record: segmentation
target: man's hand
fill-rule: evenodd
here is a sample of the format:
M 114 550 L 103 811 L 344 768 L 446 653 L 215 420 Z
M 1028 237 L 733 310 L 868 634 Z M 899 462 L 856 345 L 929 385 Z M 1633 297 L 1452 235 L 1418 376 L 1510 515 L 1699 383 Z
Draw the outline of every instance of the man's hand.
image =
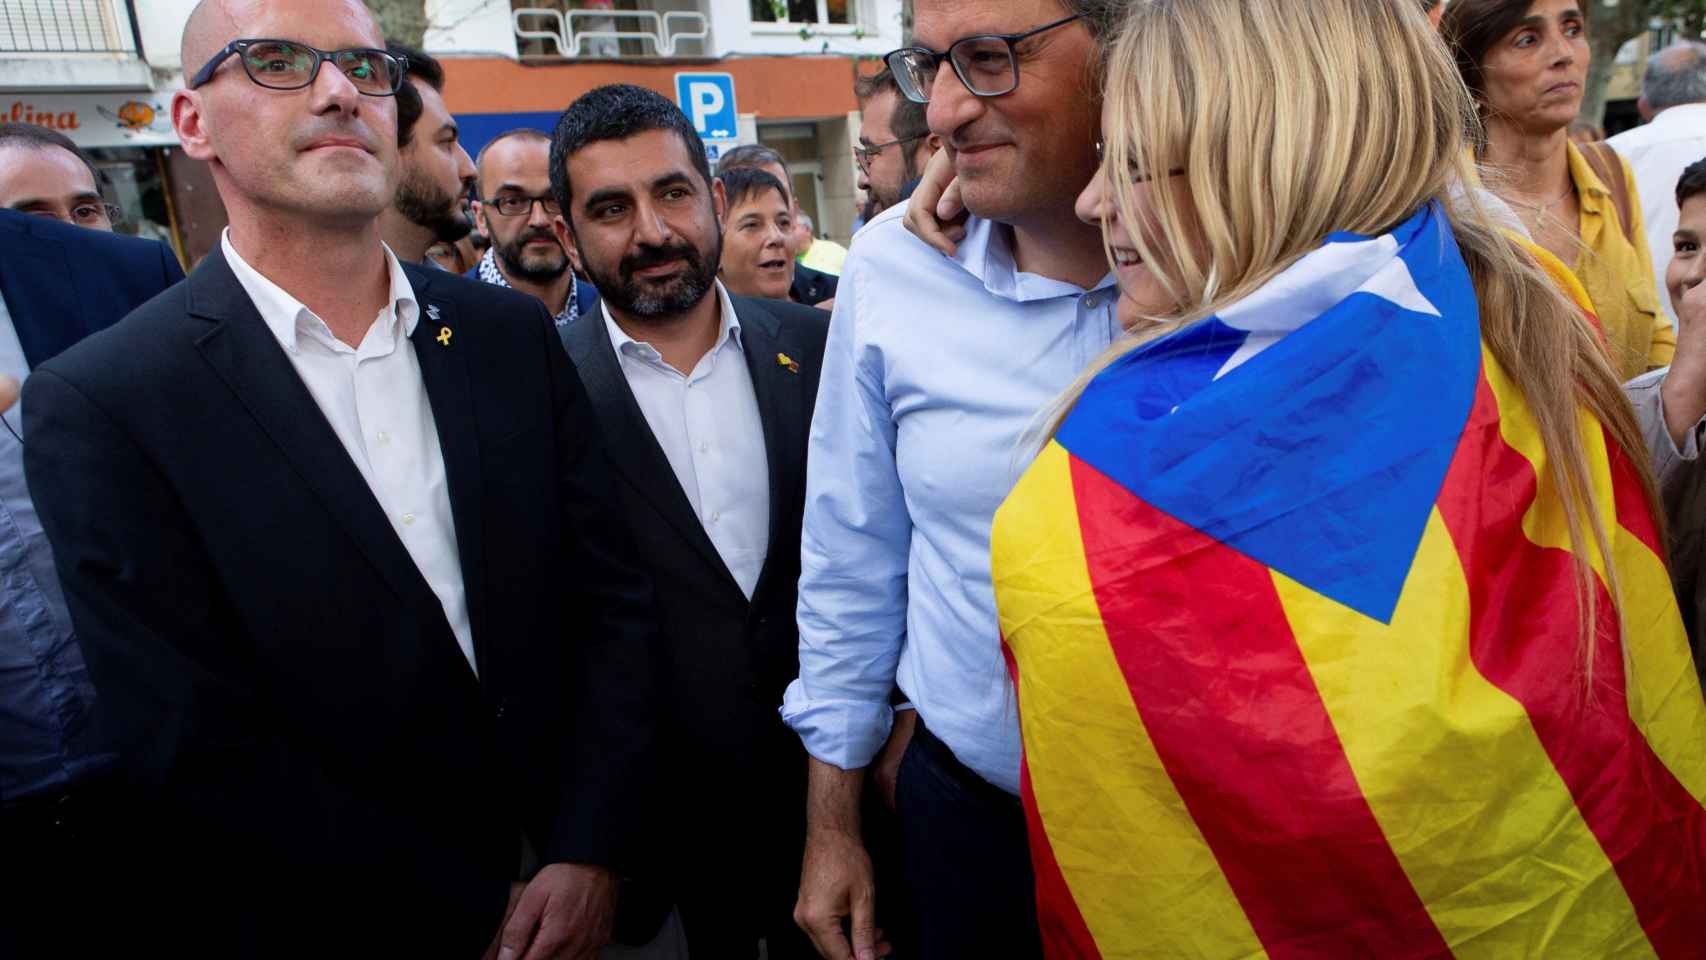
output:
M 888 945 L 880 942 L 881 933 L 875 927 L 875 891 L 871 861 L 859 838 L 842 830 L 808 831 L 799 897 L 794 914 L 795 923 L 806 933 L 824 960 L 874 960 L 889 953 Z M 851 942 L 843 927 L 843 920 L 850 924 Z
M 1685 445 L 1688 434 L 1706 413 L 1706 283 L 1697 283 L 1673 301 L 1679 320 L 1678 342 L 1670 369 L 1661 388 L 1666 424 L 1674 442 L 1680 450 Z
M 545 866 L 525 888 L 499 938 L 498 960 L 591 960 L 610 939 L 616 906 L 617 882 L 612 872 L 602 867 L 562 863 Z
M 896 808 L 895 794 L 899 766 L 913 735 L 917 718 L 916 709 L 895 710 L 893 727 L 889 738 L 872 767 L 872 776 L 879 791 L 891 812 Z
M 19 398 L 20 386 L 17 380 L 9 376 L 0 375 L 0 413 L 4 413 L 12 407 Z
M 891 952 L 875 925 L 875 889 L 871 862 L 860 838 L 859 800 L 863 785 L 864 770 L 843 770 L 814 758 L 808 759 L 807 835 L 800 892 L 794 915 L 795 923 L 808 935 L 819 954 L 827 960 L 875 960 Z M 849 931 L 843 931 L 843 921 L 850 922 Z
M 908 230 L 935 249 L 948 256 L 953 256 L 965 234 L 964 222 L 966 215 L 949 148 L 936 151 L 928 162 L 920 181 L 908 202 L 904 223 Z

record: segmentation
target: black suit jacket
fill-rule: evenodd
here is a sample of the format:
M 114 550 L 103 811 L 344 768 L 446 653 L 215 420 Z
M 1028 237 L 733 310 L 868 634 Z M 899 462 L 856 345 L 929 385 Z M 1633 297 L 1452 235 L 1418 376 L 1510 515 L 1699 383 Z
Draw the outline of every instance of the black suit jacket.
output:
M 694 512 L 628 387 L 601 314 L 581 318 L 563 334 L 611 447 L 622 504 L 653 578 L 664 639 L 666 730 L 659 747 L 665 786 L 654 824 L 659 854 L 652 868 L 681 897 L 722 894 L 742 901 L 736 907 L 758 913 L 766 897 L 785 896 L 789 908 L 797 887 L 803 825 L 805 756 L 799 740 L 779 719 L 778 708 L 787 684 L 798 674 L 797 591 L 807 443 L 828 328 L 828 313 L 790 303 L 733 297 L 741 327 L 741 341 L 758 403 L 768 462 L 751 468 L 768 471 L 771 515 L 767 558 L 750 603 L 728 570 Z
M 187 281 L 37 370 L 26 386 L 26 467 L 106 716 L 122 731 L 127 767 L 137 787 L 147 886 L 126 892 L 155 894 L 167 952 L 238 956 L 382 955 L 478 956 L 498 928 L 524 831 L 544 859 L 625 866 L 635 801 L 645 795 L 655 632 L 648 584 L 614 508 L 608 461 L 581 386 L 537 300 L 434 270 L 404 266 L 423 313 L 412 337 L 441 443 L 479 672 L 465 661 L 441 608 L 366 484 L 218 249 Z
M 0 209 L 0 291 L 32 370 L 83 338 L 114 323 L 136 307 L 185 277 L 174 255 L 164 244 L 68 225 L 56 220 Z

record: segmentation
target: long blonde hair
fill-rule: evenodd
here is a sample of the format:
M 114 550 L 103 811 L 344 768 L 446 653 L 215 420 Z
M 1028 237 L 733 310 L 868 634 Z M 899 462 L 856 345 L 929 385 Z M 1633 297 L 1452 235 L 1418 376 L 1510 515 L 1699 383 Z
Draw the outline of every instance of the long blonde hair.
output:
M 1552 481 L 1560 493 L 1577 567 L 1576 594 L 1589 681 L 1597 601 L 1589 541 L 1605 559 L 1610 594 L 1620 596 L 1608 532 L 1602 520 L 1578 417 L 1583 408 L 1604 425 L 1639 473 L 1654 520 L 1662 518 L 1638 425 L 1595 331 L 1580 310 L 1482 209 L 1473 191 L 1467 139 L 1479 123 L 1473 102 L 1447 50 L 1416 3 L 1403 0 L 1134 0 L 1107 59 L 1103 181 L 1134 245 L 1179 307 L 1163 316 L 1150 316 L 1087 371 L 1046 416 L 1051 434 L 1095 375 L 1136 346 L 1246 297 L 1340 230 L 1373 236 L 1389 232 L 1431 201 L 1444 205 L 1479 300 L 1483 341 L 1524 395 L 1537 422 Z M 1140 217 L 1129 170 L 1182 170 L 1189 190 L 1173 190 L 1162 177 L 1148 191 L 1147 218 Z

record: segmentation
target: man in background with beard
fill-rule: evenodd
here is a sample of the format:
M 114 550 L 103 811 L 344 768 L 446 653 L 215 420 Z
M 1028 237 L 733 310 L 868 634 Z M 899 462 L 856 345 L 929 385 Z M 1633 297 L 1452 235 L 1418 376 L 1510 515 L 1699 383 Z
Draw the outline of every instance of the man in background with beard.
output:
M 455 244 L 473 230 L 462 201 L 475 184 L 475 166 L 459 141 L 459 128 L 442 99 L 445 76 L 441 64 L 430 55 L 397 42 L 387 42 L 386 51 L 407 61 L 406 80 L 396 94 L 399 174 L 392 205 L 379 215 L 382 239 L 401 261 L 443 269 L 427 258 L 427 250 L 439 242 Z
M 674 103 L 642 87 L 615 84 L 593 90 L 572 104 L 557 123 L 550 156 L 552 190 L 563 216 L 555 221 L 557 237 L 598 289 L 603 308 L 568 328 L 565 338 L 616 466 L 618 495 L 653 580 L 665 661 L 659 802 L 646 819 L 655 857 L 621 901 L 617 930 L 644 943 L 673 904 L 679 909 L 692 957 L 755 958 L 762 939 L 771 960 L 814 957 L 815 952 L 790 919 L 802 855 L 805 754 L 775 710 L 797 670 L 796 604 L 808 432 L 829 323 L 823 311 L 784 302 L 732 297 L 717 280 L 725 199 L 691 123 Z
M 594 286 L 579 282 L 570 268 L 568 257 L 551 224 L 561 212 L 550 186 L 550 135 L 526 127 L 502 132 L 481 150 L 477 161 L 480 202 L 476 209 L 476 228 L 491 244 L 468 277 L 527 293 L 541 300 L 551 313 L 561 335 L 578 316 L 594 314 L 598 300 Z

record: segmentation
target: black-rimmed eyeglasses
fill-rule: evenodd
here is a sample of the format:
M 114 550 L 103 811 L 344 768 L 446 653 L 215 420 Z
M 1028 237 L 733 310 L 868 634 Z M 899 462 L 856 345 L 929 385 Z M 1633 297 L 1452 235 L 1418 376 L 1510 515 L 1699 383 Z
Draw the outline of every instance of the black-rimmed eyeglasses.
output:
M 531 197 L 520 194 L 504 194 L 480 202 L 485 206 L 492 207 L 502 216 L 511 217 L 522 215 L 531 215 L 532 208 L 535 203 L 539 204 L 547 216 L 559 216 L 561 212 L 560 204 L 553 198 L 544 196 L 538 197 Z
M 886 54 L 883 59 L 893 74 L 903 95 L 915 103 L 927 103 L 941 63 L 945 60 L 951 63 L 956 74 L 969 91 L 977 97 L 1000 97 L 1017 89 L 1019 79 L 1014 47 L 1022 41 L 1081 19 L 1084 15 L 1078 14 L 1020 33 L 970 36 L 957 40 L 944 54 L 920 47 L 903 48 Z
M 237 39 L 228 44 L 199 70 L 189 83 L 190 89 L 196 89 L 211 81 L 220 65 L 231 56 L 236 55 L 250 81 L 263 87 L 280 90 L 302 89 L 313 84 L 323 63 L 333 62 L 360 94 L 377 97 L 395 95 L 406 75 L 407 60 L 381 49 L 357 48 L 325 51 L 294 41 L 275 39 Z
M 897 145 L 911 143 L 929 137 L 928 133 L 916 135 L 892 140 L 881 143 L 868 145 L 854 145 L 853 151 L 857 164 L 863 169 L 867 169 L 870 165 L 881 153 L 886 148 Z

